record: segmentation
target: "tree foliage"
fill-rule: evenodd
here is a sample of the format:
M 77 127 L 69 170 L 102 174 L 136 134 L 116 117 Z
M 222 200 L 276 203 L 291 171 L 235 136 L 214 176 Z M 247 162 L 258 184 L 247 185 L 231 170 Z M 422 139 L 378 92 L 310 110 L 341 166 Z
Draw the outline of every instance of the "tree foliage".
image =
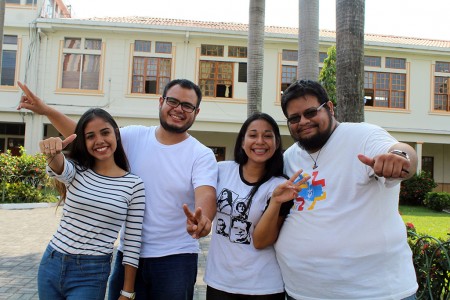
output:
M 324 87 L 328 94 L 329 98 L 332 102 L 335 107 L 337 106 L 336 97 L 336 46 L 334 45 L 328 49 L 327 53 L 327 57 L 324 61 L 319 77 L 319 81 Z

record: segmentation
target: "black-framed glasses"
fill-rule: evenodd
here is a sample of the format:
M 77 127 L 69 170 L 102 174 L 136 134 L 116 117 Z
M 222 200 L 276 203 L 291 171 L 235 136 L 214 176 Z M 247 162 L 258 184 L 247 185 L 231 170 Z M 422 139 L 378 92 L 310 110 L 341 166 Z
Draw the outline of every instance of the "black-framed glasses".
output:
M 182 102 L 177 99 L 176 98 L 167 96 L 167 97 L 164 98 L 167 104 L 172 107 L 175 108 L 181 105 L 181 107 L 184 112 L 191 113 L 195 110 L 196 110 L 197 107 L 192 104 L 188 102 Z
M 316 116 L 318 112 L 327 102 L 325 102 L 316 108 L 310 108 L 303 112 L 303 114 L 298 114 L 287 118 L 287 122 L 290 124 L 296 124 L 300 122 L 302 115 L 307 119 L 310 119 Z

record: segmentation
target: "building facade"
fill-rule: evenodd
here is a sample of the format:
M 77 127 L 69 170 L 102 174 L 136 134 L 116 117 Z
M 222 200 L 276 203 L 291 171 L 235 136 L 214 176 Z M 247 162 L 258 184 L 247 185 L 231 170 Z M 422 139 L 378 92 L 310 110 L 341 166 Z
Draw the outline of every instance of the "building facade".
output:
M 23 145 L 29 154 L 38 152 L 38 143 L 42 138 L 58 134 L 46 118 L 29 112 L 16 110 L 21 94 L 16 82 L 23 81 L 46 102 L 75 120 L 90 107 L 102 107 L 113 115 L 121 127 L 132 124 L 158 125 L 158 101 L 165 84 L 174 78 L 187 78 L 198 84 L 202 89 L 203 99 L 200 112 L 190 133 L 215 151 L 218 160 L 232 159 L 235 137 L 246 117 L 247 45 L 248 25 L 243 24 L 133 17 L 77 19 L 70 18 L 70 11 L 61 0 L 6 0 L 6 8 L 0 90 L 0 153 L 9 150 L 16 153 L 19 145 Z M 416 149 L 420 158 L 419 168 L 431 172 L 439 186 L 437 190 L 450 192 L 450 91 L 448 87 L 450 75 L 450 41 L 445 41 L 365 34 L 365 99 L 365 121 L 382 126 L 399 140 L 410 144 Z M 298 37 L 296 28 L 266 27 L 264 50 L 264 74 L 262 110 L 276 118 L 282 132 L 284 149 L 293 144 L 280 105 L 281 92 L 296 78 Z M 335 44 L 335 31 L 320 31 L 320 68 L 328 48 Z

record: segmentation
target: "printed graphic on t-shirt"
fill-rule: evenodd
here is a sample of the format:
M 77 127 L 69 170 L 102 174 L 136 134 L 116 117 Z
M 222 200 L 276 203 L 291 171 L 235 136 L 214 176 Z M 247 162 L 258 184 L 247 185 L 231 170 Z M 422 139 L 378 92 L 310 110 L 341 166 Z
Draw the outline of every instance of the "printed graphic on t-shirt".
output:
M 301 186 L 301 190 L 298 194 L 296 199 L 294 200 L 294 204 L 291 210 L 293 211 L 297 211 L 314 210 L 317 201 L 322 201 L 326 199 L 326 191 L 324 191 L 325 185 L 325 179 L 318 179 L 319 172 L 315 170 L 312 174 L 311 179 L 309 180 Z M 301 174 L 294 182 L 300 181 L 303 177 Z
M 251 204 L 249 202 L 247 198 L 239 198 L 238 194 L 228 189 L 223 189 L 220 193 L 217 199 L 217 214 L 216 219 L 215 232 L 220 235 L 229 239 L 230 242 L 242 244 L 250 244 L 251 239 L 250 230 L 252 223 L 248 221 L 248 216 Z

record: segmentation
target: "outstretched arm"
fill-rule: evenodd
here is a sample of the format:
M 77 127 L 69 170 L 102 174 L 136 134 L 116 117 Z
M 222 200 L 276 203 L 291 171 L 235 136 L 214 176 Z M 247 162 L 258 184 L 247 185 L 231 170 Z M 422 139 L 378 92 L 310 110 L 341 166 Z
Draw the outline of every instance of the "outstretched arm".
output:
M 76 122 L 71 119 L 62 113 L 56 110 L 48 105 L 41 99 L 37 96 L 24 84 L 20 82 L 17 82 L 19 86 L 22 90 L 24 94 L 21 98 L 19 105 L 17 108 L 19 110 L 23 108 L 30 110 L 41 115 L 45 115 L 49 119 L 52 124 L 64 137 L 68 137 L 70 135 L 75 132 Z
M 301 181 L 295 182 L 295 181 L 303 171 L 299 170 L 288 180 L 277 186 L 273 192 L 268 206 L 258 223 L 257 223 L 253 233 L 253 244 L 256 249 L 262 249 L 275 243 L 278 237 L 278 235 L 285 218 L 284 216 L 279 216 L 279 214 L 282 203 L 289 201 L 295 198 L 300 190 L 302 189 L 302 185 L 311 177 L 309 176 L 301 177 Z

